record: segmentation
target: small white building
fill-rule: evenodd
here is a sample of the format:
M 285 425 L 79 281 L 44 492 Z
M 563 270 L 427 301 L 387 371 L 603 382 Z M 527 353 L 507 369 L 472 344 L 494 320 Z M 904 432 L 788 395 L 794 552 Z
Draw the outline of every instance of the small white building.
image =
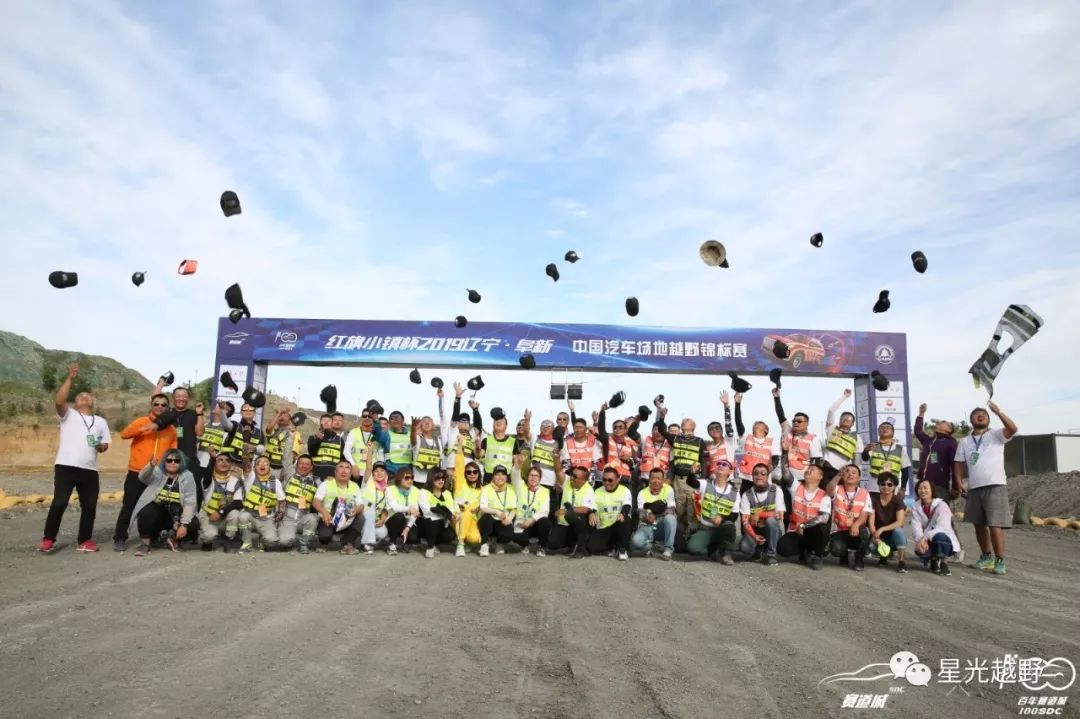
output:
M 1061 473 L 1080 470 L 1080 434 L 1042 434 L 1038 435 L 1017 435 L 1005 446 L 1005 467 L 1008 476 L 1029 475 L 1048 473 Z

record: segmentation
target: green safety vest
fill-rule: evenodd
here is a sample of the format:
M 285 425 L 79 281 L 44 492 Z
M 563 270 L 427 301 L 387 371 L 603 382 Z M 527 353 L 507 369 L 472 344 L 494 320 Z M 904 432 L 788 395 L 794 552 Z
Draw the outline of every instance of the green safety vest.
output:
M 366 475 L 367 471 L 366 458 L 367 444 L 369 440 L 373 440 L 373 432 L 365 433 L 360 427 L 353 429 L 350 433 L 349 438 L 352 442 L 352 449 L 351 456 L 348 458 L 353 465 L 359 469 L 361 475 Z M 377 446 L 373 454 L 376 458 L 379 451 Z
M 315 455 L 312 459 L 314 463 L 323 466 L 332 465 L 336 465 L 342 458 L 343 443 L 339 435 L 335 435 L 333 440 L 321 440 Z
M 418 507 L 419 491 L 415 485 L 410 489 L 407 496 L 400 488 L 395 485 L 388 485 L 387 490 L 389 497 L 395 499 L 394 504 L 408 508 Z
M 439 466 L 441 459 L 441 439 L 437 436 L 433 437 L 430 441 L 434 443 L 430 447 L 425 443 L 429 440 L 421 435 L 417 439 L 417 444 L 414 449 L 413 458 L 413 462 L 416 467 L 423 470 L 427 470 Z
M 517 517 L 519 523 L 532 518 L 540 508 L 549 508 L 550 504 L 550 494 L 549 490 L 541 485 L 535 492 L 524 489 L 520 496 Z
M 387 510 L 387 492 L 383 491 L 380 493 L 373 481 L 369 481 L 364 484 L 361 494 L 363 503 L 367 506 L 374 507 L 376 517 L 382 512 Z M 388 491 L 392 485 L 387 485 Z
M 246 494 L 243 500 L 243 504 L 244 508 L 252 511 L 257 511 L 260 505 L 264 506 L 269 510 L 276 510 L 278 501 L 275 489 L 275 480 L 271 479 L 268 483 L 263 483 L 256 479 Z
M 221 426 L 213 426 L 208 424 L 204 426 L 204 432 L 199 438 L 198 449 L 209 452 L 212 449 L 216 451 L 220 451 L 224 443 L 226 433 Z
M 214 479 L 213 485 L 205 502 L 203 508 L 207 515 L 220 512 L 228 502 L 230 496 L 227 483 L 223 484 Z
M 319 479 L 313 477 L 304 478 L 296 474 L 288 483 L 285 487 L 286 502 L 295 506 L 300 507 L 303 499 L 303 508 L 310 508 L 319 483 Z
M 674 495 L 674 491 L 670 485 L 666 483 L 662 485 L 659 495 L 654 495 L 648 485 L 641 488 L 639 495 L 639 505 L 646 505 L 654 502 L 661 501 L 667 505 Z
M 729 480 L 722 491 L 717 488 L 715 481 L 710 480 L 707 484 L 700 501 L 701 507 L 701 519 L 710 523 L 718 516 L 727 517 L 732 514 L 738 495 L 738 487 Z
M 571 507 L 584 506 L 589 499 L 595 497 L 595 492 L 587 480 L 581 488 L 575 489 L 572 483 L 568 482 L 564 487 L 562 496 L 563 504 L 569 503 Z M 558 517 L 558 523 L 564 526 L 569 526 L 565 517 Z
M 556 462 L 556 453 L 558 446 L 554 440 L 550 440 L 537 439 L 532 450 L 532 459 L 533 463 L 542 467 L 553 470 Z
M 838 428 L 834 428 L 829 437 L 826 444 L 826 449 L 831 450 L 843 457 L 850 462 L 855 457 L 857 446 L 857 433 L 853 431 L 846 432 Z
M 456 513 L 457 509 L 454 499 L 450 491 L 445 489 L 442 493 L 441 497 L 436 497 L 433 492 L 426 489 L 421 489 L 421 496 L 426 498 L 428 506 L 432 508 L 439 506 L 443 506 L 449 509 L 452 513 Z
M 503 465 L 509 471 L 512 466 L 516 438 L 509 435 L 502 440 L 497 440 L 492 434 L 486 438 L 485 455 L 483 461 L 485 473 L 491 474 L 496 466 Z
M 182 498 L 179 489 L 179 478 L 174 481 L 167 481 L 164 486 L 160 488 L 155 498 L 155 502 L 159 504 L 182 504 Z
M 505 512 L 512 512 L 516 509 L 517 503 L 517 498 L 515 490 L 507 482 L 501 491 L 497 490 L 493 484 L 489 484 L 483 487 L 481 491 L 481 498 L 487 498 L 486 504 L 490 508 L 495 508 Z
M 870 453 L 869 471 L 871 476 L 876 477 L 885 472 L 893 473 L 899 479 L 902 469 L 902 465 L 903 447 L 895 442 L 884 452 L 879 447 L 875 447 Z
M 671 460 L 672 464 L 676 470 L 683 470 L 685 471 L 675 473 L 682 475 L 689 474 L 693 465 L 699 462 L 700 456 L 700 451 L 699 446 L 695 443 L 691 443 L 684 440 L 680 437 L 676 437 L 672 445 Z
M 623 506 L 630 505 L 632 501 L 629 489 L 624 486 L 620 485 L 613 491 L 609 491 L 604 487 L 596 491 L 594 495 L 597 508 L 598 520 L 598 526 L 602 529 L 612 526 L 616 521 Z
M 775 513 L 776 509 L 776 485 L 770 483 L 766 497 L 761 503 L 757 500 L 755 490 L 751 488 L 747 490 L 747 494 L 749 507 L 749 518 L 751 526 L 756 527 L 764 525 L 764 519 L 760 515 L 763 513 Z
M 222 448 L 221 453 L 227 454 L 234 461 L 238 463 L 242 461 L 242 456 L 245 448 L 245 444 L 241 427 L 238 424 L 234 426 L 234 430 L 230 444 Z M 248 444 L 253 448 L 264 443 L 264 437 L 262 431 L 254 427 L 250 429 Z
M 410 440 L 410 434 L 407 432 L 396 432 L 392 430 L 387 430 L 390 438 L 389 445 L 389 450 L 386 456 L 388 462 L 395 465 L 404 466 L 410 465 L 412 458 L 412 444 Z
M 284 450 L 284 442 L 285 435 L 284 431 L 279 431 L 267 437 L 266 448 L 266 454 L 273 468 L 281 469 Z

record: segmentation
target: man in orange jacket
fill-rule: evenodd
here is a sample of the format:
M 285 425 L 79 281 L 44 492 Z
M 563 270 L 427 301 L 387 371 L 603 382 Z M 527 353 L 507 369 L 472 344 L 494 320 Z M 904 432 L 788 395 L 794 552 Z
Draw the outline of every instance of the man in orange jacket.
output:
M 131 441 L 127 475 L 125 479 L 122 505 L 114 533 L 114 551 L 121 552 L 126 551 L 129 526 L 132 512 L 146 486 L 139 478 L 139 471 L 149 464 L 158 464 L 167 450 L 177 448 L 178 439 L 175 424 L 175 415 L 169 409 L 168 396 L 159 393 L 152 396 L 150 412 L 147 416 L 136 419 L 123 429 L 120 436 Z

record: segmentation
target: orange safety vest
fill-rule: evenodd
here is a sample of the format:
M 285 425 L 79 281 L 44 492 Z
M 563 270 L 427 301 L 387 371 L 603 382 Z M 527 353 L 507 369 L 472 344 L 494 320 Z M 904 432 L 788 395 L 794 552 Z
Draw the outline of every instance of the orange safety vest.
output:
M 630 469 L 628 464 L 620 458 L 620 445 L 616 442 L 615 437 L 612 435 L 608 437 L 608 455 L 605 467 L 611 467 L 616 469 L 621 477 L 630 477 Z M 622 448 L 629 448 L 632 457 L 636 451 L 638 445 L 634 440 L 624 435 Z
M 595 464 L 593 456 L 596 440 L 593 435 L 588 435 L 584 445 L 580 446 L 575 438 L 571 437 L 565 441 L 565 446 L 569 455 L 571 468 L 579 466 L 585 467 L 591 470 L 595 468 Z
M 708 447 L 708 474 L 711 478 L 715 473 L 718 467 L 719 461 L 728 460 L 727 445 L 726 441 L 720 440 L 721 441 L 711 443 Z
M 788 451 L 788 464 L 791 469 L 798 471 L 804 470 L 809 465 L 811 448 L 816 439 L 814 434 L 810 433 L 805 433 L 801 437 L 797 437 L 793 434 L 789 436 L 791 441 L 791 445 Z
M 641 469 L 642 473 L 649 473 L 654 467 L 658 467 L 666 472 L 670 463 L 671 447 L 665 440 L 660 440 L 659 447 L 654 441 L 651 435 L 645 438 L 642 447 L 642 456 Z
M 773 437 L 764 437 L 764 445 L 759 445 L 755 437 L 749 435 L 744 441 L 744 454 L 738 468 L 741 475 L 748 477 L 752 475 L 752 470 L 755 465 L 761 463 L 772 469 L 772 453 Z
M 813 496 L 808 499 L 805 493 L 805 486 L 801 481 L 792 496 L 792 504 L 789 527 L 790 531 L 795 531 L 799 524 L 803 524 L 820 515 L 822 511 L 822 504 L 828 493 L 818 486 Z
M 843 485 L 838 484 L 834 492 L 832 503 L 834 524 L 837 531 L 845 531 L 850 529 L 860 514 L 865 513 L 866 509 L 870 504 L 870 496 L 867 490 L 861 486 L 857 489 L 853 498 L 849 498 Z

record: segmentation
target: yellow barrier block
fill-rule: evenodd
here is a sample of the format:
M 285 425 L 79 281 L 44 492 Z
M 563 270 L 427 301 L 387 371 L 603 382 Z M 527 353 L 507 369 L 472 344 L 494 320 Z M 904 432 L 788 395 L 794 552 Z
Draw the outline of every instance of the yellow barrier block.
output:
M 1046 523 L 1044 519 L 1036 516 L 1032 516 L 1031 521 L 1032 525 L 1037 526 L 1044 526 Z

